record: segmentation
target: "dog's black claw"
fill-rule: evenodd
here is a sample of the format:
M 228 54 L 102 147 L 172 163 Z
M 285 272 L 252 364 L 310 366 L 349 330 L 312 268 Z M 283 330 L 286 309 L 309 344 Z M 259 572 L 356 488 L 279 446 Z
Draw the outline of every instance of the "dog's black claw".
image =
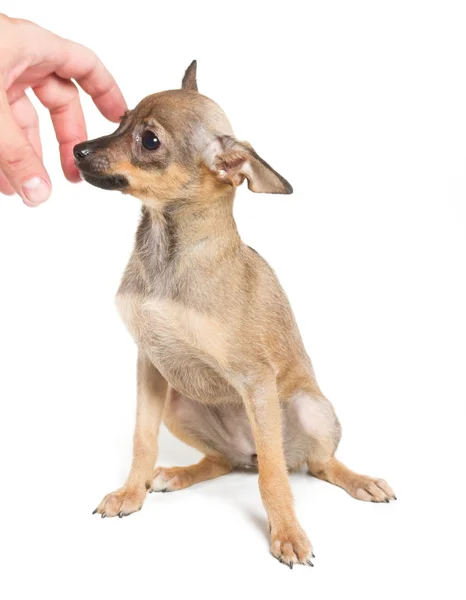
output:
M 123 518 L 121 517 L 125 516 L 123 512 L 124 511 L 120 511 L 119 516 L 118 514 L 119 518 Z
M 96 508 L 92 513 L 93 515 L 96 514 L 98 509 Z
M 106 517 L 106 512 L 103 512 L 101 515 L 101 517 L 102 519 Z
M 293 563 L 291 560 L 289 563 L 289 568 L 292 569 L 293 569 Z
M 164 493 L 168 492 L 168 488 L 164 488 L 160 491 L 163 493 Z
M 306 561 L 309 566 L 314 567 L 314 564 L 309 560 Z
M 152 485 L 148 482 L 146 482 L 145 486 L 147 491 L 148 490 L 149 490 L 151 486 Z
M 312 558 L 315 558 L 315 554 L 313 552 L 312 554 Z
M 397 498 L 395 495 L 394 496 L 393 494 L 393 498 L 396 502 Z
M 389 503 L 391 501 L 387 498 L 385 498 L 384 502 L 387 503 Z

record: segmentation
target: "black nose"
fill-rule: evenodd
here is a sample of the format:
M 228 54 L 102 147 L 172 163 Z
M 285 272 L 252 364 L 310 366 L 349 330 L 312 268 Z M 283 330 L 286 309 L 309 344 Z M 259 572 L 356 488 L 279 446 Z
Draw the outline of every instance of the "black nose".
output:
M 82 142 L 84 143 L 77 144 L 73 149 L 73 153 L 76 161 L 78 161 L 82 160 L 88 156 L 92 151 L 92 149 L 88 142 Z

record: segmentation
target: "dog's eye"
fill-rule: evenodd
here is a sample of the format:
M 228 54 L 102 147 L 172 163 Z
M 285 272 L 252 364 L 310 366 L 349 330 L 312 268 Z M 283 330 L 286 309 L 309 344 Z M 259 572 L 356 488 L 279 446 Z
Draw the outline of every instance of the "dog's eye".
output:
M 141 139 L 143 147 L 148 150 L 156 150 L 160 145 L 160 141 L 154 132 L 150 130 L 147 130 L 143 132 Z

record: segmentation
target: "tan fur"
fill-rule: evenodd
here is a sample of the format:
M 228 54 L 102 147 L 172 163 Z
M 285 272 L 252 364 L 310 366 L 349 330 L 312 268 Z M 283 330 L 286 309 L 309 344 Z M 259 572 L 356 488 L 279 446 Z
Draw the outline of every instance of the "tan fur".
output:
M 186 73 L 182 89 L 149 96 L 126 116 L 119 130 L 110 137 L 87 143 L 89 151 L 78 163 L 84 177 L 94 184 L 117 189 L 140 198 L 144 207 L 133 253 L 123 278 L 117 298 L 118 309 L 139 349 L 138 404 L 133 465 L 126 485 L 103 499 L 97 510 L 103 516 L 124 515 L 140 508 L 147 490 L 174 490 L 225 474 L 237 467 L 258 468 L 260 491 L 270 524 L 272 554 L 288 564 L 311 562 L 312 546 L 296 519 L 287 472 L 307 463 L 311 473 L 344 488 L 361 500 L 388 501 L 394 494 L 385 482 L 355 474 L 333 458 L 342 431 L 332 406 L 320 390 L 287 299 L 273 271 L 259 255 L 241 242 L 232 214 L 235 187 L 246 179 L 252 191 L 290 194 L 291 186 L 246 143 L 235 140 L 227 118 L 215 103 L 198 93 L 194 65 Z M 167 427 L 182 440 L 203 452 L 207 457 L 193 467 L 164 469 L 153 470 L 157 453 L 156 439 L 163 410 Z M 141 141 L 148 130 L 157 135 L 161 145 L 154 151 L 145 148 Z
M 198 463 L 187 467 L 157 468 L 154 473 L 154 480 L 150 492 L 157 491 L 165 492 L 179 490 L 204 481 L 219 477 L 228 473 L 232 470 L 227 462 L 212 456 L 206 456 Z

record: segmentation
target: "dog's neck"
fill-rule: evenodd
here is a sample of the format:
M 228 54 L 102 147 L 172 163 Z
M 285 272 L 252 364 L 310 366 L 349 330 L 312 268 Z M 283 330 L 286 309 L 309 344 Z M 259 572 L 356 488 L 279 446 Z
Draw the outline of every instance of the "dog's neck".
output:
M 241 243 L 233 215 L 234 190 L 229 190 L 223 194 L 207 200 L 198 201 L 194 199 L 177 201 L 161 207 L 144 205 L 141 219 L 136 236 L 135 253 L 145 274 L 145 278 L 149 280 L 174 267 L 181 273 L 183 267 L 190 268 L 198 264 L 208 264 L 221 259 L 223 255 L 228 254 Z

